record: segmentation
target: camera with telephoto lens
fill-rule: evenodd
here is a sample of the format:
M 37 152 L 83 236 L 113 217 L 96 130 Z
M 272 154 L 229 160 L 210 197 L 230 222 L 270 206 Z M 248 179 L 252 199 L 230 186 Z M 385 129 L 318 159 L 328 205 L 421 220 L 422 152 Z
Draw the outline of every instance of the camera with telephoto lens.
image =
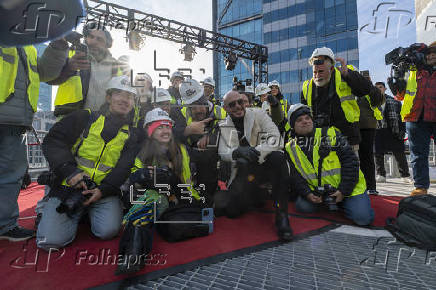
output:
M 335 188 L 328 184 L 323 185 L 325 186 L 316 187 L 314 191 L 313 190 L 313 194 L 322 198 L 323 202 L 327 207 L 329 211 L 337 211 L 338 209 L 336 202 L 336 198 L 329 195 L 337 191 L 336 188 Z
M 233 90 L 235 90 L 239 92 L 240 93 L 244 93 L 245 91 L 246 86 L 251 86 L 252 84 L 252 79 L 240 80 L 235 76 L 234 78 L 233 76 Z
M 90 198 L 92 194 L 88 194 L 84 195 L 83 194 L 81 189 L 73 189 L 68 195 L 55 210 L 59 213 L 64 213 L 71 217 L 75 213 L 84 207 L 83 203 Z M 97 188 L 97 184 L 93 181 L 87 176 L 84 176 L 82 180 L 86 185 L 88 190 L 91 190 Z
M 420 43 L 416 43 L 406 48 L 400 47 L 396 48 L 390 52 L 385 55 L 385 64 L 388 65 L 392 64 L 391 75 L 388 79 L 388 83 L 389 87 L 394 95 L 406 89 L 406 82 L 402 80 L 406 72 L 410 70 L 411 68 L 419 70 L 421 67 L 425 65 L 425 52 L 427 48 L 426 44 Z

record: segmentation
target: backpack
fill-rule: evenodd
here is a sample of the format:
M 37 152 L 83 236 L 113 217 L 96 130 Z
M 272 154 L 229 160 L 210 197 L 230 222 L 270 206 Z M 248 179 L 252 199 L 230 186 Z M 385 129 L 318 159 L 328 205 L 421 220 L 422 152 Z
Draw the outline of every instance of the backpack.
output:
M 168 208 L 155 223 L 157 226 L 157 230 L 164 239 L 169 242 L 175 242 L 197 237 L 207 236 L 210 231 L 210 227 L 213 222 L 213 209 L 206 209 L 196 206 L 183 204 Z M 183 221 L 190 221 L 190 223 L 183 223 Z
M 428 195 L 421 195 L 407 197 L 400 201 L 397 216 L 396 218 L 388 218 L 386 221 L 386 229 L 396 238 L 407 245 L 427 250 L 436 250 L 436 196 Z

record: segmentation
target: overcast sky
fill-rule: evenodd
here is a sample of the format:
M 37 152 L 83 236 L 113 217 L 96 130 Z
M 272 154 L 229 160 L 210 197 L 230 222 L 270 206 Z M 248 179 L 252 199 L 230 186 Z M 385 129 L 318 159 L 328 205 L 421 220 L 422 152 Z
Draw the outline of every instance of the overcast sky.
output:
M 146 37 L 145 46 L 140 52 L 136 52 L 128 50 L 128 45 L 124 38 L 125 33 L 121 31 L 114 34 L 115 42 L 111 50 L 114 57 L 118 57 L 124 54 L 130 54 L 132 58 L 131 64 L 135 72 L 146 72 L 152 76 L 154 86 L 159 86 L 159 79 L 165 88 L 169 85 L 169 81 L 165 78 L 159 78 L 159 73 L 154 71 L 154 50 L 157 50 L 157 68 L 169 68 L 171 73 L 180 68 L 189 68 L 193 70 L 192 74 L 195 79 L 201 81 L 208 76 L 213 76 L 212 56 L 212 52 L 196 48 L 197 52 L 192 62 L 185 62 L 183 55 L 178 51 L 183 45 L 156 38 Z M 177 21 L 209 30 L 212 30 L 212 0 L 185 0 L 181 1 L 171 0 L 112 0 L 111 3 L 115 3 L 129 8 L 133 8 L 141 11 Z M 206 72 L 201 72 L 199 68 L 204 68 Z

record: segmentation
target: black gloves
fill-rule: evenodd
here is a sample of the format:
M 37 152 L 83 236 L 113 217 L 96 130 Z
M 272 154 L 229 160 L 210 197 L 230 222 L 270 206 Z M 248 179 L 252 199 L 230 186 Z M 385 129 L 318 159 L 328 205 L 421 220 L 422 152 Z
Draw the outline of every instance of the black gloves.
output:
M 248 161 L 249 163 L 253 163 L 258 161 L 258 158 L 260 154 L 261 153 L 254 148 L 255 147 L 245 146 L 241 146 L 239 147 L 233 151 L 232 156 L 232 157 L 234 160 L 243 159 L 244 161 Z
M 278 99 L 274 96 L 270 94 L 267 97 L 267 99 L 270 104 L 270 106 L 275 107 L 279 104 Z

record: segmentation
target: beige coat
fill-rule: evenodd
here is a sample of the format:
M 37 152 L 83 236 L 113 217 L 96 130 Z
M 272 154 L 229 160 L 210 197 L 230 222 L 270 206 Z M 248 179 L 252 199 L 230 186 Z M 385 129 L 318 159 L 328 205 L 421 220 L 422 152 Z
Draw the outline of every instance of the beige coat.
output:
M 254 147 L 260 152 L 259 163 L 262 164 L 269 153 L 281 150 L 284 142 L 277 127 L 265 111 L 259 108 L 247 108 L 244 120 L 244 135 L 249 142 L 250 146 Z M 236 161 L 232 159 L 232 152 L 239 147 L 239 142 L 238 135 L 233 122 L 228 114 L 227 118 L 219 123 L 220 131 L 218 152 L 222 160 L 225 161 L 232 162 L 232 172 L 230 181 L 233 180 L 236 175 L 237 170 L 236 165 Z

